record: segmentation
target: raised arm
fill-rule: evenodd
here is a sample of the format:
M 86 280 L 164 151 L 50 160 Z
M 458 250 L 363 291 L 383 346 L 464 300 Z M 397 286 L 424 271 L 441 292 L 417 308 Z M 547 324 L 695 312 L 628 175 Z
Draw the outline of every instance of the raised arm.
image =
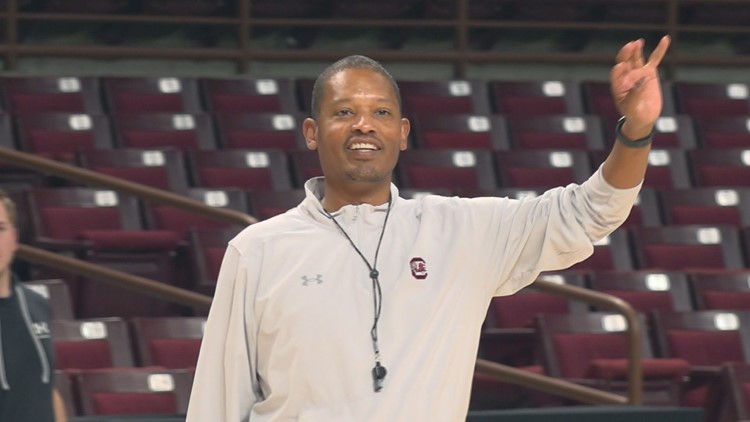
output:
M 643 53 L 644 40 L 640 39 L 628 43 L 621 48 L 616 58 L 617 63 L 612 69 L 610 77 L 613 96 L 617 107 L 624 119 L 618 126 L 618 134 L 612 150 L 605 162 L 602 169 L 605 180 L 614 187 L 623 189 L 637 186 L 643 180 L 646 171 L 651 143 L 644 141 L 652 136 L 653 127 L 662 110 L 662 94 L 658 71 L 658 67 L 670 44 L 670 37 L 664 36 L 646 62 Z

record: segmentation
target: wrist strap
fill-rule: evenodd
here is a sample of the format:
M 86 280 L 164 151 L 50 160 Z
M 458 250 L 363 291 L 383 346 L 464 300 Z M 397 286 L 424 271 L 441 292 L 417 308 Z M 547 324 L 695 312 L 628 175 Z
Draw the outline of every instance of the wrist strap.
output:
M 624 123 L 626 119 L 623 115 L 618 121 L 615 128 L 615 132 L 616 140 L 627 147 L 632 148 L 642 148 L 648 146 L 652 142 L 654 134 L 654 129 L 652 128 L 651 132 L 646 136 L 642 138 L 635 140 L 631 140 L 622 134 L 621 128 Z

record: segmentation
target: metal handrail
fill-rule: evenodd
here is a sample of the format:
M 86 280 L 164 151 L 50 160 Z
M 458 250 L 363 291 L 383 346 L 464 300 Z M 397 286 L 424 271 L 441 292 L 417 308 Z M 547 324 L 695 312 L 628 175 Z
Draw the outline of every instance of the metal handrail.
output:
M 200 310 L 207 310 L 210 306 L 212 298 L 209 296 L 156 281 L 127 273 L 48 251 L 32 246 L 20 244 L 16 253 L 17 257 L 28 262 L 45 266 L 87 277 L 93 277 L 97 280 L 122 288 L 172 302 L 184 305 Z
M 537 280 L 530 287 L 552 294 L 583 301 L 601 308 L 610 309 L 623 315 L 627 322 L 626 334 L 628 338 L 628 390 L 629 404 L 640 404 L 642 400 L 643 378 L 641 365 L 642 347 L 642 328 L 636 312 L 633 307 L 623 300 L 611 295 L 576 286 L 555 283 L 543 280 Z

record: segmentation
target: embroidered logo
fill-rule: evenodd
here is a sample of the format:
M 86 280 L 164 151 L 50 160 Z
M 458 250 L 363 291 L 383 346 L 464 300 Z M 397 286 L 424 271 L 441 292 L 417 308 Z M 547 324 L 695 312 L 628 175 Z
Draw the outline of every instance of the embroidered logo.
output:
M 316 274 L 314 278 L 313 277 L 309 277 L 306 275 L 302 276 L 301 278 L 303 282 L 301 283 L 305 286 L 306 286 L 311 283 L 319 284 L 323 283 L 322 274 Z
M 411 259 L 410 263 L 410 267 L 413 277 L 419 280 L 427 279 L 428 274 L 425 260 L 418 257 L 416 257 Z

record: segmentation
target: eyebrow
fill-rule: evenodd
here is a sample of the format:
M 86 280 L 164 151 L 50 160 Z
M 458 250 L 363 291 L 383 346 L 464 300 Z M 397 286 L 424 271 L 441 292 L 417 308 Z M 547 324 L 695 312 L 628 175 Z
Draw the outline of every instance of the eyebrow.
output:
M 335 105 L 352 101 L 351 97 L 344 97 L 346 98 L 341 98 L 332 100 L 332 104 L 334 104 Z M 377 102 L 392 103 L 396 103 L 395 99 L 394 99 L 387 97 L 379 97 L 375 99 Z

